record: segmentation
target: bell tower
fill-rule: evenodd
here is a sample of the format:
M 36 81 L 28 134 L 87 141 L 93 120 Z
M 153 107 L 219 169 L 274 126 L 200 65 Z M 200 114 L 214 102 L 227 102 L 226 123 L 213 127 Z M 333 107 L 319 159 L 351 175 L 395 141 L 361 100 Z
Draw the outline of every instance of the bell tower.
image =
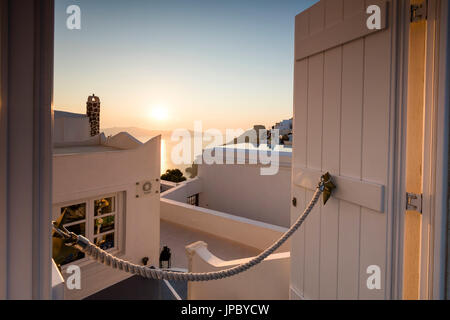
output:
M 100 101 L 99 97 L 95 96 L 95 94 L 92 94 L 94 95 L 88 97 L 87 102 L 87 106 L 86 113 L 89 119 L 90 124 L 91 132 L 90 131 L 91 136 L 95 136 L 99 134 L 100 132 Z

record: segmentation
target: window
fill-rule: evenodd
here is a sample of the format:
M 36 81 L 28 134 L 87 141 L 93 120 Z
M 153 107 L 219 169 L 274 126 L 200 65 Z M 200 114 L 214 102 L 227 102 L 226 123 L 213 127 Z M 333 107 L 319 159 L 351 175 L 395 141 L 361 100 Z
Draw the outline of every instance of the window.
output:
M 196 194 L 187 198 L 187 202 L 189 205 L 198 206 L 199 206 L 199 194 Z
M 62 222 L 65 227 L 70 231 L 76 234 L 86 236 L 86 210 L 87 206 L 86 203 L 80 203 L 72 205 L 63 207 L 60 208 L 60 214 L 64 216 Z M 61 265 L 67 264 L 77 260 L 84 259 L 85 255 L 79 251 L 71 248 L 67 248 L 64 252 L 64 257 L 62 261 Z
M 112 194 L 113 195 L 102 196 L 80 201 L 73 204 L 57 206 L 58 215 L 64 215 L 62 223 L 68 230 L 80 235 L 84 236 L 104 250 L 118 250 L 119 225 L 122 213 L 120 209 L 122 198 L 122 193 Z M 64 255 L 61 266 L 79 260 L 84 259 L 85 255 L 77 250 L 73 249 L 64 251 Z

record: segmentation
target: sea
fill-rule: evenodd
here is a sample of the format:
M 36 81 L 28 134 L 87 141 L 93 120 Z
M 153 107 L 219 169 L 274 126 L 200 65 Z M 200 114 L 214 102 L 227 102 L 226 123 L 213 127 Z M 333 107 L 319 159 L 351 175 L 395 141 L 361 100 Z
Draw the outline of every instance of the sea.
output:
M 165 173 L 169 169 L 178 169 L 182 171 L 185 175 L 185 176 L 189 178 L 189 173 L 186 173 L 186 169 L 190 168 L 192 165 L 192 163 L 188 164 L 175 164 L 172 158 L 172 152 L 174 148 L 179 142 L 177 141 L 172 141 L 171 137 L 166 135 L 162 135 L 161 144 L 161 173 Z M 194 150 L 193 142 L 191 148 L 191 153 L 190 157 L 193 161 L 197 156 L 201 155 L 201 151 L 196 153 Z M 154 137 L 151 136 L 138 136 L 137 139 L 144 143 Z M 213 147 L 210 141 L 203 141 L 202 145 L 202 149 L 209 147 Z

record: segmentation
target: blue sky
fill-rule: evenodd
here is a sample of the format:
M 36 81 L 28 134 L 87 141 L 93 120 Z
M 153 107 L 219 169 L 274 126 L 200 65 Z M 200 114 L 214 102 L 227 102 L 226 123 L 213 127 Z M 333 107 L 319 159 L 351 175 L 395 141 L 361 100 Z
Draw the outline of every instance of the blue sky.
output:
M 278 1 L 254 0 L 229 1 L 208 0 L 56 0 L 55 53 L 55 88 L 54 97 L 55 109 L 84 113 L 87 95 L 94 93 L 102 99 L 102 127 L 125 126 L 135 126 L 152 129 L 192 128 L 194 120 L 202 120 L 205 128 L 247 128 L 255 124 L 271 125 L 275 122 L 292 116 L 292 92 L 294 49 L 294 19 L 296 15 L 316 2 L 315 0 Z M 66 28 L 66 7 L 77 4 L 81 9 L 81 30 L 70 30 Z M 155 116 L 155 110 L 163 111 L 163 117 Z

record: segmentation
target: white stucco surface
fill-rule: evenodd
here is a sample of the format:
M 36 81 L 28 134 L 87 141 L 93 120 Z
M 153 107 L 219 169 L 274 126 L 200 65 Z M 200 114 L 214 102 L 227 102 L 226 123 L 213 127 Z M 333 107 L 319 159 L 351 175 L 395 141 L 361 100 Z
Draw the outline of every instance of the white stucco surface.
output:
M 106 146 L 97 146 L 96 152 L 84 152 L 75 148 L 68 152 L 55 152 L 53 162 L 53 198 L 54 208 L 62 204 L 118 192 L 124 195 L 123 218 L 119 221 L 122 231 L 119 235 L 119 249 L 115 254 L 140 265 L 143 257 L 149 257 L 149 263 L 157 265 L 159 258 L 159 239 L 160 217 L 159 192 L 160 154 L 160 137 L 156 137 L 132 149 L 122 150 Z M 130 276 L 122 271 L 114 270 L 94 262 L 87 261 L 80 264 L 82 275 L 81 290 L 66 290 L 65 299 L 80 299 L 90 295 Z M 150 181 L 154 184 L 151 194 L 137 198 L 137 182 Z M 54 209 L 54 220 L 60 213 Z M 63 267 L 63 277 L 67 276 Z
M 55 144 L 78 141 L 84 141 L 90 139 L 90 126 L 89 119 L 86 115 L 65 112 L 55 111 L 54 116 L 54 123 L 53 140 Z
M 214 281 L 198 282 L 188 282 L 188 300 L 285 300 L 289 299 L 290 263 L 290 252 L 283 252 L 271 255 L 262 262 L 249 270 L 245 272 L 232 277 Z M 189 271 L 195 273 L 212 272 L 232 268 L 247 262 L 252 258 L 226 261 L 219 258 L 209 251 L 206 243 L 202 242 L 198 242 L 186 247 L 187 254 L 189 258 Z
M 202 192 L 200 195 L 200 206 L 206 208 L 231 214 L 259 221 L 284 227 L 290 226 L 290 218 L 291 188 L 290 181 L 291 177 L 290 156 L 290 152 L 281 152 L 278 174 L 272 175 L 262 175 L 261 172 L 262 165 L 242 164 L 214 164 L 212 165 L 202 164 L 198 166 L 198 176 L 202 184 Z

